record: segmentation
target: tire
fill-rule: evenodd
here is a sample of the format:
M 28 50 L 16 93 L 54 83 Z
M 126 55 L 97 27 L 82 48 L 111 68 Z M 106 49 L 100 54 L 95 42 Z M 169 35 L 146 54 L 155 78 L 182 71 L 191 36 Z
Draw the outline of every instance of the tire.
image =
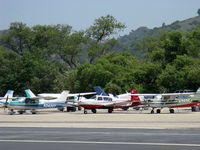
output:
M 159 109 L 158 108 L 156 112 L 159 114 L 161 113 L 161 110 Z
M 174 113 L 174 109 L 170 109 L 170 111 L 169 109 L 170 113 Z
M 25 112 L 21 111 L 18 111 L 19 114 L 23 114 Z
M 151 114 L 154 114 L 154 110 L 151 110 Z
M 87 114 L 87 112 L 88 111 L 84 110 L 84 114 Z
M 108 109 L 108 113 L 112 113 L 113 111 L 113 109 Z
M 97 109 L 95 109 L 90 110 L 94 113 L 98 112 L 95 110 Z

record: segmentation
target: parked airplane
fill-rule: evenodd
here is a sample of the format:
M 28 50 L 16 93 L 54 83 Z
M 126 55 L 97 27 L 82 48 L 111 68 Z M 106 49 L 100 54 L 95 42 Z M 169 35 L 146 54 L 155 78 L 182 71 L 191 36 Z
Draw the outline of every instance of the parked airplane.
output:
M 145 105 L 152 108 L 151 113 L 154 113 L 154 109 L 157 108 L 156 112 L 159 113 L 161 113 L 161 109 L 166 107 L 169 108 L 170 113 L 174 113 L 174 109 L 172 108 L 186 107 L 190 107 L 195 106 L 200 104 L 200 88 L 199 88 L 196 93 L 173 93 L 155 94 L 133 94 L 131 95 L 138 96 L 142 96 L 142 97 L 147 96 L 151 96 L 155 97 L 153 98 L 146 99 L 143 105 Z
M 131 98 L 131 93 L 134 93 L 137 93 L 137 90 L 135 89 L 131 89 L 131 91 L 132 92 L 130 93 L 127 92 L 123 94 L 116 95 L 114 96 L 115 95 L 108 93 L 110 94 L 106 94 L 104 90 L 99 86 L 95 86 L 94 89 L 96 91 L 97 95 L 109 96 L 116 100 L 116 101 L 122 99 L 130 99 L 128 100 L 132 99 L 132 101 L 123 105 L 122 105 L 119 107 L 117 108 L 122 108 L 124 110 L 128 110 L 129 107 L 137 107 L 141 105 L 142 105 L 142 104 L 144 100 L 145 99 L 141 96 L 137 97 L 139 96 L 132 96 Z
M 135 96 L 130 96 L 130 95 L 122 98 L 111 96 L 107 96 L 107 94 L 98 89 L 100 91 L 96 93 L 99 94 L 101 93 L 103 95 L 96 95 L 92 97 L 89 99 L 83 98 L 79 100 L 79 106 L 83 107 L 84 109 L 84 114 L 87 114 L 87 110 L 91 110 L 94 114 L 95 113 L 98 111 L 95 109 L 108 109 L 108 113 L 112 113 L 113 111 L 113 109 L 118 108 L 131 107 L 141 105 L 141 101 Z M 137 93 L 136 90 L 137 89 L 131 89 L 131 93 Z
M 66 104 L 67 112 L 72 111 L 76 111 L 76 107 L 78 107 L 78 110 L 81 110 L 81 108 L 78 104 L 78 101 L 84 96 L 93 95 L 97 93 L 95 92 L 87 92 L 85 93 L 69 93 L 67 98 L 66 100 Z M 60 96 L 60 94 L 56 93 L 42 93 L 37 95 L 39 97 L 53 98 L 56 98 Z
M 12 90 L 8 90 L 4 97 L 0 97 L 0 107 L 4 107 L 5 109 L 5 105 L 8 103 L 10 103 L 8 102 L 12 99 L 9 99 L 13 97 L 13 95 L 14 91 Z
M 58 108 L 63 109 L 65 106 L 65 102 L 68 95 L 69 91 L 63 91 L 58 98 L 54 99 L 49 99 L 49 97 L 47 101 L 46 99 L 40 97 L 36 97 L 29 89 L 27 90 L 25 90 L 27 97 L 22 97 L 12 98 L 13 100 L 8 103 L 4 103 L 5 107 L 6 107 L 10 110 L 9 114 L 12 115 L 16 112 L 13 110 L 18 110 L 18 113 L 21 114 L 25 113 L 27 109 L 28 110 L 31 110 L 32 115 L 37 113 L 36 109 L 51 108 Z

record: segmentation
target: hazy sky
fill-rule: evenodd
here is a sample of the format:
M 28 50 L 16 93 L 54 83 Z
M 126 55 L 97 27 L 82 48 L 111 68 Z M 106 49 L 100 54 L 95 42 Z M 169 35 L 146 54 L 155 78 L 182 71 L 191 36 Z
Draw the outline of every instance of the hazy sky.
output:
M 74 30 L 78 30 L 85 29 L 92 25 L 95 19 L 108 14 L 112 15 L 119 21 L 125 24 L 128 28 L 120 34 L 122 35 L 136 29 L 141 26 L 146 26 L 150 28 L 157 27 L 161 26 L 163 22 L 169 24 L 177 20 L 183 20 L 192 17 L 197 16 L 197 11 L 200 6 L 200 0 L 0 0 L 0 30 L 9 28 L 11 22 L 19 21 L 25 23 L 29 26 L 32 26 L 38 24 L 44 25 L 59 24 L 67 24 L 72 26 Z

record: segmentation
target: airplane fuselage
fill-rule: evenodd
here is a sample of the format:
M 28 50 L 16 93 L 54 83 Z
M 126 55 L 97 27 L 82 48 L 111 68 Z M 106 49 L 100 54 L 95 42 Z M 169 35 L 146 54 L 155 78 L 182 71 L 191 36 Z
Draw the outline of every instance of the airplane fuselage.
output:
M 24 97 L 20 97 L 15 100 L 9 102 L 8 107 L 10 109 L 24 110 L 37 109 L 54 108 L 61 107 L 65 107 L 65 101 L 48 100 L 35 100 Z

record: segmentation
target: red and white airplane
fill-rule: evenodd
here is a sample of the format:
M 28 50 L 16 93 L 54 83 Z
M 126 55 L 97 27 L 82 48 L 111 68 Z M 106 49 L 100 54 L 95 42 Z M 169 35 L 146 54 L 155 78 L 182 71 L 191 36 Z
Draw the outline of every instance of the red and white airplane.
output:
M 115 97 L 112 95 L 108 96 L 105 94 L 100 95 L 96 95 L 90 98 L 91 99 L 82 98 L 78 101 L 79 105 L 80 106 L 84 108 L 84 114 L 87 114 L 87 110 L 91 110 L 94 114 L 95 113 L 98 111 L 95 109 L 108 109 L 108 113 L 112 113 L 114 109 L 119 108 L 125 108 L 137 106 L 142 104 L 138 96 L 132 96 L 130 95 L 132 94 L 136 94 L 137 93 L 136 89 L 131 89 L 131 93 L 126 93 L 124 94 L 118 95 Z
M 172 93 L 154 94 L 130 94 L 132 95 L 141 97 L 148 96 L 152 96 L 155 98 L 151 98 L 145 99 L 143 105 L 148 107 L 152 108 L 151 113 L 154 113 L 154 109 L 158 109 L 156 111 L 157 113 L 161 113 L 161 109 L 165 108 L 169 108 L 170 113 L 174 113 L 174 109 L 172 108 L 188 107 L 199 106 L 200 104 L 200 88 L 194 93 Z

